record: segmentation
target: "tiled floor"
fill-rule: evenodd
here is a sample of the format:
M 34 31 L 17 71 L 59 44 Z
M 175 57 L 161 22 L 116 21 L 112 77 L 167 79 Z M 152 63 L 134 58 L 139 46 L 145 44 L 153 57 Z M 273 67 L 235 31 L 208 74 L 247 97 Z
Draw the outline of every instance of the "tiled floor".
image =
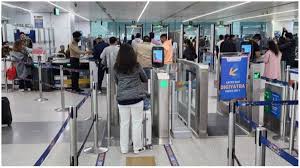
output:
M 46 92 L 43 95 L 50 100 L 42 103 L 33 100 L 38 97 L 38 92 L 17 92 L 6 93 L 2 92 L 2 96 L 7 96 L 11 103 L 11 107 L 13 118 L 12 128 L 2 127 L 2 165 L 27 166 L 33 165 L 44 151 L 58 131 L 69 114 L 66 112 L 57 112 L 53 109 L 60 107 L 60 91 Z M 209 128 L 208 132 L 211 137 L 197 139 L 193 138 L 185 139 L 172 139 L 172 147 L 174 152 L 180 165 L 189 166 L 223 166 L 227 165 L 227 156 L 226 152 L 227 148 L 227 117 L 219 116 L 216 112 L 216 89 L 213 89 L 213 74 L 209 79 L 209 90 L 208 108 L 209 118 L 208 122 Z M 70 129 L 68 124 L 65 130 L 42 165 L 53 166 L 68 166 L 70 158 Z M 236 154 L 242 164 L 250 166 L 254 164 L 254 159 L 255 149 L 253 136 L 242 135 L 244 133 L 240 130 L 236 130 L 241 136 L 236 136 Z M 124 155 L 120 153 L 118 137 L 119 128 L 115 127 L 113 129 L 115 139 L 106 155 L 105 166 L 121 166 L 126 164 L 126 157 L 131 156 L 137 156 L 132 153 Z M 90 98 L 86 102 L 81 108 L 78 113 L 78 150 L 81 145 L 86 135 L 92 121 L 85 121 L 91 114 Z M 152 150 L 148 150 L 138 155 L 138 156 L 154 156 L 157 165 L 166 166 L 171 165 L 164 149 L 163 145 L 154 145 Z M 103 94 L 98 97 L 99 103 L 99 116 L 103 119 L 99 125 L 99 138 L 102 139 L 104 134 L 106 115 L 106 96 Z M 286 166 L 291 165 L 267 149 L 266 158 L 266 165 L 275 166 Z M 97 154 L 87 154 L 82 152 L 79 158 L 79 165 L 86 166 L 92 166 L 96 164 Z M 74 105 L 78 103 L 84 96 L 66 92 L 66 106 Z M 93 131 L 92 131 L 85 146 L 91 146 L 93 139 Z M 276 142 L 279 146 L 288 147 L 279 142 Z M 107 144 L 104 138 L 103 145 Z M 271 139 L 272 134 L 269 134 L 269 139 Z

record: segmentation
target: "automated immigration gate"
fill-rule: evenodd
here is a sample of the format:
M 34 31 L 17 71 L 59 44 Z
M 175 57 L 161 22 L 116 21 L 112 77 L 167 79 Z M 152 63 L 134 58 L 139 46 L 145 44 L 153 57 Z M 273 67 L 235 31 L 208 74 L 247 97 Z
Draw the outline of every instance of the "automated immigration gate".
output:
M 185 27 L 190 28 L 188 29 L 192 28 L 196 28 L 196 46 L 195 50 L 196 48 L 196 53 L 199 59 L 199 41 L 200 29 L 200 25 L 187 25 L 181 24 L 180 38 L 179 43 L 179 58 L 183 58 L 183 48 L 184 38 L 184 34 L 186 34 L 185 29 Z
M 161 40 L 159 38 L 157 39 L 157 37 L 160 37 L 160 35 L 165 33 L 166 35 L 167 33 L 167 38 L 169 38 L 169 25 L 165 25 L 161 24 L 157 25 L 151 24 L 151 32 L 152 32 L 156 35 L 158 32 L 159 34 L 159 36 L 155 37 L 153 37 L 157 40 Z
M 176 75 L 177 77 L 177 81 L 171 81 L 172 99 L 172 115 L 171 132 L 174 138 L 185 138 L 190 137 L 193 132 L 197 137 L 203 137 L 207 136 L 208 120 L 208 65 L 200 64 L 196 63 L 192 61 L 188 61 L 184 59 L 177 59 L 177 66 L 178 70 Z M 179 125 L 177 127 L 175 122 L 176 120 L 176 115 L 184 122 L 188 129 Z M 180 90 L 177 86 L 182 82 L 183 86 Z M 187 85 L 188 82 L 188 88 Z
M 136 33 L 140 33 L 143 38 L 143 24 L 133 24 L 129 25 L 125 24 L 125 36 L 127 40 L 131 40 L 131 35 L 135 35 Z M 129 33 L 128 29 L 131 29 L 130 34 L 127 33 Z M 135 31 L 136 30 L 138 31 Z

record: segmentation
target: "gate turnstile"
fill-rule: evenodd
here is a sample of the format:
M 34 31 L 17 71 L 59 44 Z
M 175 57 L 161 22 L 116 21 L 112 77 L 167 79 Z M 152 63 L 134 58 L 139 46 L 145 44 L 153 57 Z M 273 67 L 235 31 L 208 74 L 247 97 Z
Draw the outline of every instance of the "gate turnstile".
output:
M 152 126 L 153 124 L 153 138 L 158 138 L 158 143 L 161 144 L 165 144 L 169 143 L 170 139 L 170 131 L 169 122 L 170 124 L 169 109 L 169 84 L 170 86 L 169 78 L 169 74 L 166 72 L 159 69 L 153 69 L 151 72 L 151 108 L 153 121 Z

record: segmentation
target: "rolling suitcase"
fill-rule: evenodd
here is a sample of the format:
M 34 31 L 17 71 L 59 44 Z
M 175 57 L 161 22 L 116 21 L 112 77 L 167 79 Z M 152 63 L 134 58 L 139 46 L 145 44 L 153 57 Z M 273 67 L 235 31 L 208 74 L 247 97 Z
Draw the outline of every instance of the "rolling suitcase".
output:
M 2 125 L 4 124 L 8 124 L 6 125 L 11 126 L 12 120 L 12 116 L 10 107 L 10 103 L 7 97 L 2 97 Z
M 143 135 L 144 141 L 144 147 L 147 149 L 152 149 L 152 122 L 151 111 L 150 109 L 145 111 L 144 112 L 144 123 L 143 125 L 144 129 L 143 133 L 144 131 L 144 137 Z

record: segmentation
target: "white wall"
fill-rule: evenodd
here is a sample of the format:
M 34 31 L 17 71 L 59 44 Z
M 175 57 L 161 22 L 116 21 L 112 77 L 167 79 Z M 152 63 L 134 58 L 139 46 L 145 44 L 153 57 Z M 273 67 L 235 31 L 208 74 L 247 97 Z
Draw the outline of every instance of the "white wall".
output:
M 83 22 L 75 22 L 75 30 L 77 30 L 82 31 L 83 35 L 83 36 L 87 36 L 91 34 L 90 23 L 91 22 L 86 22 L 87 21 Z
M 11 16 L 9 21 L 8 24 L 32 24 L 34 27 L 34 16 L 43 16 L 43 27 L 46 28 L 52 27 L 54 28 L 55 40 L 55 46 L 58 50 L 60 45 L 65 45 L 65 48 L 71 42 L 72 38 L 72 32 L 76 30 L 78 30 L 82 31 L 84 36 L 88 36 L 90 33 L 90 23 L 88 22 L 75 22 L 75 16 L 68 13 L 62 13 L 58 16 L 56 16 L 51 13 L 32 13 L 31 15 L 28 13 L 4 13 Z

